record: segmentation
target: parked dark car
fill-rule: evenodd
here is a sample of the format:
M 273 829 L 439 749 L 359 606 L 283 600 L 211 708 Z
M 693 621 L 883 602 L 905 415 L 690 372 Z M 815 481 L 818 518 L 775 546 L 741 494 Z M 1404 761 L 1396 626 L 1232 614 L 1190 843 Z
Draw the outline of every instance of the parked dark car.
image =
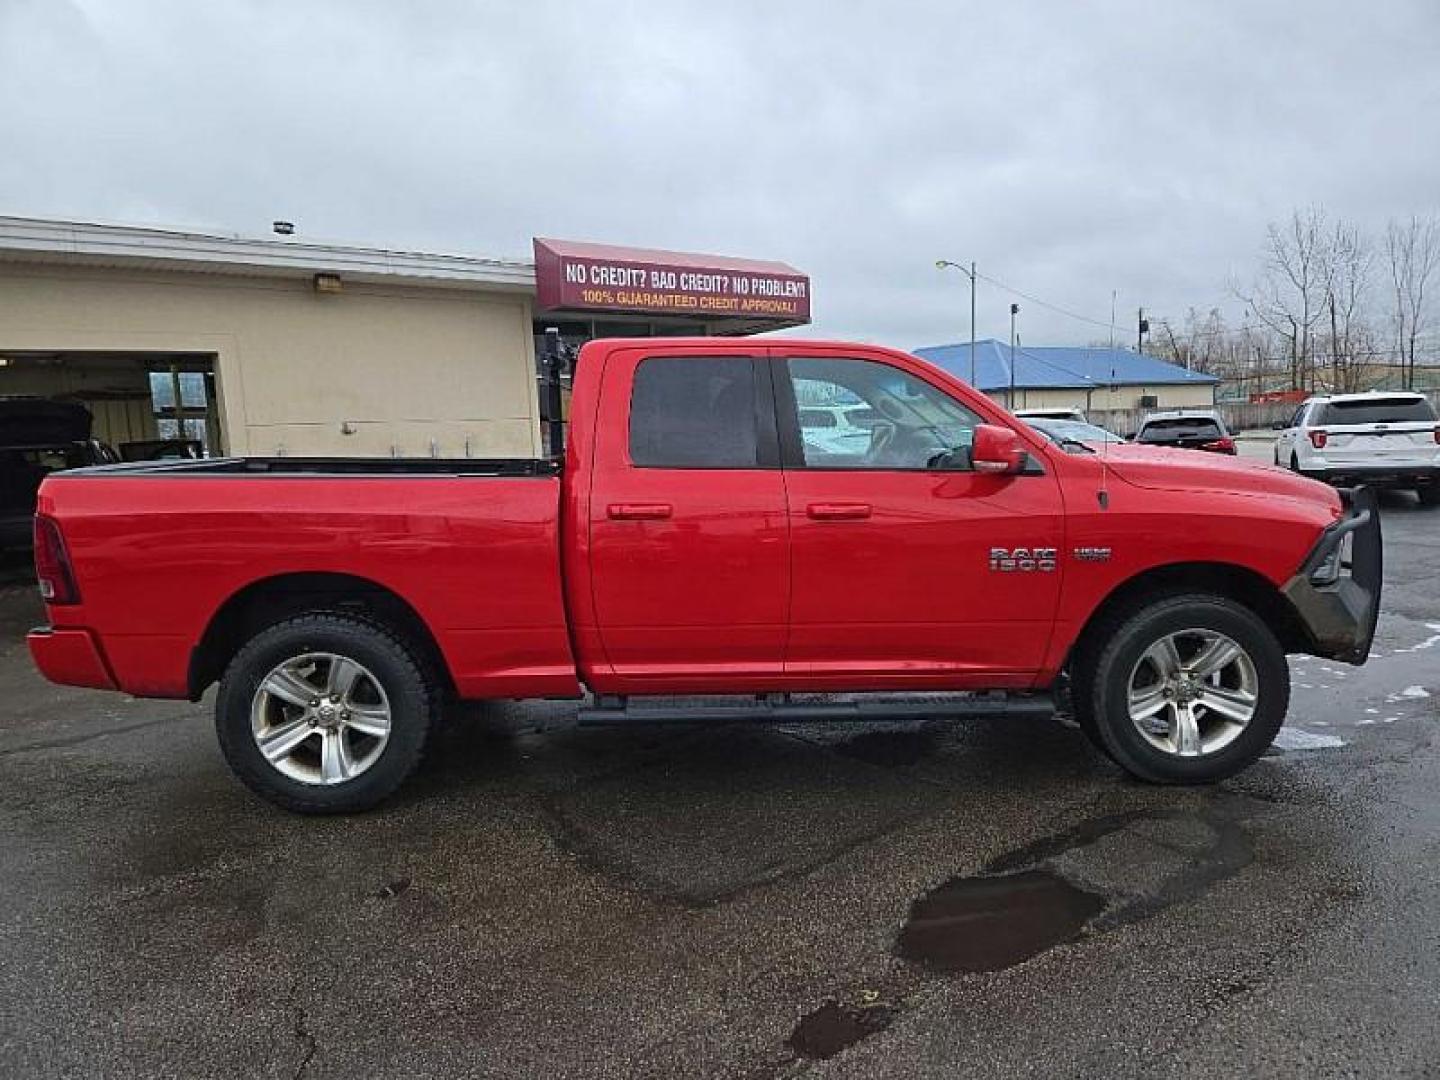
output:
M 121 459 L 111 447 L 91 437 L 93 417 L 83 404 L 32 397 L 0 397 L 0 549 L 27 548 L 32 544 L 32 520 L 40 482 L 51 472 L 91 465 L 117 463 Z
M 1133 441 L 1143 444 L 1175 447 L 1235 455 L 1237 450 L 1233 437 L 1228 431 L 1220 414 L 1213 410 L 1192 410 L 1179 409 L 1153 413 L 1144 419 Z
M 204 456 L 202 443 L 198 440 L 170 438 L 166 439 L 142 440 L 121 443 L 118 448 L 120 457 L 124 462 L 138 462 L 168 460 L 198 460 Z

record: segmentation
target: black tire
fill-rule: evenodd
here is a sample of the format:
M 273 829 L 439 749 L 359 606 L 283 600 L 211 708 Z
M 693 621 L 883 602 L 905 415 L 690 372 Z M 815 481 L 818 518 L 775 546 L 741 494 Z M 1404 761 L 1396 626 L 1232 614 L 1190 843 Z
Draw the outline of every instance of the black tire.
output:
M 216 727 L 221 750 L 236 776 L 257 794 L 282 808 L 304 814 L 347 813 L 370 809 L 393 793 L 417 767 L 440 711 L 441 691 L 427 675 L 417 652 L 385 626 L 349 615 L 315 612 L 292 618 L 258 633 L 231 660 L 220 683 L 216 704 Z M 251 709 L 261 682 L 283 662 L 312 653 L 327 653 L 347 658 L 361 665 L 387 698 L 390 731 L 374 762 L 352 779 L 329 784 L 307 782 L 285 775 L 262 754 L 251 727 Z
M 1440 481 L 1416 489 L 1416 493 L 1420 506 L 1430 508 L 1440 506 Z
M 1173 784 L 1210 783 L 1229 777 L 1249 766 L 1265 752 L 1282 726 L 1288 708 L 1290 691 L 1289 672 L 1283 648 L 1264 622 L 1250 610 L 1224 597 L 1203 594 L 1186 594 L 1154 600 L 1097 628 L 1101 639 L 1089 653 L 1082 652 L 1075 693 L 1086 693 L 1090 704 L 1088 721 L 1097 742 L 1115 762 L 1135 777 L 1148 782 Z M 1130 678 L 1146 651 L 1166 637 L 1192 629 L 1221 633 L 1240 647 L 1255 670 L 1256 698 L 1252 716 L 1227 746 L 1185 758 L 1156 747 L 1139 731 L 1129 715 L 1128 696 Z
M 1298 457 L 1293 451 L 1290 458 L 1289 467 L 1292 472 L 1301 473 Z

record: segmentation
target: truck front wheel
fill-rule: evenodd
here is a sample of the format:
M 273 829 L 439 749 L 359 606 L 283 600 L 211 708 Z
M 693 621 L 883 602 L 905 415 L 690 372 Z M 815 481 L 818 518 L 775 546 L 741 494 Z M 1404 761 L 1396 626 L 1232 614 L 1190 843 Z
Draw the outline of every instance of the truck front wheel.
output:
M 312 612 L 262 630 L 237 653 L 222 678 L 216 702 L 216 725 L 221 748 L 234 773 L 257 794 L 280 806 L 300 813 L 334 813 L 366 810 L 390 795 L 418 765 L 436 712 L 436 695 L 407 644 L 378 624 L 347 615 Z
M 1080 682 L 1090 695 L 1090 728 L 1109 756 L 1138 779 L 1158 783 L 1201 783 L 1219 781 L 1249 766 L 1265 752 L 1282 726 L 1289 704 L 1290 682 L 1284 651 L 1272 632 L 1252 611 L 1226 598 L 1208 595 L 1180 595 L 1154 601 L 1112 624 L 1108 641 L 1093 655 L 1092 668 Z

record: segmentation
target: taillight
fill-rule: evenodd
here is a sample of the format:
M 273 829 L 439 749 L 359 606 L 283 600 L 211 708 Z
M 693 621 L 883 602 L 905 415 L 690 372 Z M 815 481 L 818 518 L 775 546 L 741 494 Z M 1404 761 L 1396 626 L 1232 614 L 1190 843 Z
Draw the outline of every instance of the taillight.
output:
M 1235 453 L 1235 444 L 1232 438 L 1224 437 L 1223 438 L 1209 442 L 1203 444 L 1202 448 L 1208 451 L 1230 453 Z
M 48 605 L 74 604 L 79 602 L 79 594 L 68 553 L 57 523 L 53 519 L 39 515 L 34 518 L 34 562 L 41 595 Z
M 1440 444 L 1440 427 L 1437 427 L 1433 433 L 1434 441 L 1438 444 Z
M 1327 445 L 1328 437 L 1328 433 L 1323 430 L 1311 430 L 1309 433 L 1309 438 L 1315 449 L 1322 449 Z

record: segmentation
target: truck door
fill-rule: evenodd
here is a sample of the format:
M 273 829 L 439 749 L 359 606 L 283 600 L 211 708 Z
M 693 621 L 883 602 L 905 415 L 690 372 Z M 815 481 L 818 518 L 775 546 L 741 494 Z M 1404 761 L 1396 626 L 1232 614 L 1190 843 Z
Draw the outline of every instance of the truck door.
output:
M 852 689 L 966 685 L 967 675 L 989 685 L 1025 685 L 1043 663 L 1059 596 L 1063 518 L 1059 484 L 1038 462 L 1030 475 L 996 476 L 972 471 L 968 451 L 980 416 L 926 377 L 921 367 L 838 355 L 785 356 L 776 348 L 773 373 L 791 527 L 792 607 L 785 671 L 823 688 Z M 838 410 L 865 433 L 837 437 L 831 416 Z
M 616 689 L 748 690 L 746 679 L 771 680 L 781 672 L 789 601 L 788 522 L 768 366 L 762 346 L 751 355 L 684 355 L 657 345 L 655 351 L 623 351 L 610 355 L 602 377 L 589 515 L 590 568 L 596 623 L 610 669 L 627 684 Z

